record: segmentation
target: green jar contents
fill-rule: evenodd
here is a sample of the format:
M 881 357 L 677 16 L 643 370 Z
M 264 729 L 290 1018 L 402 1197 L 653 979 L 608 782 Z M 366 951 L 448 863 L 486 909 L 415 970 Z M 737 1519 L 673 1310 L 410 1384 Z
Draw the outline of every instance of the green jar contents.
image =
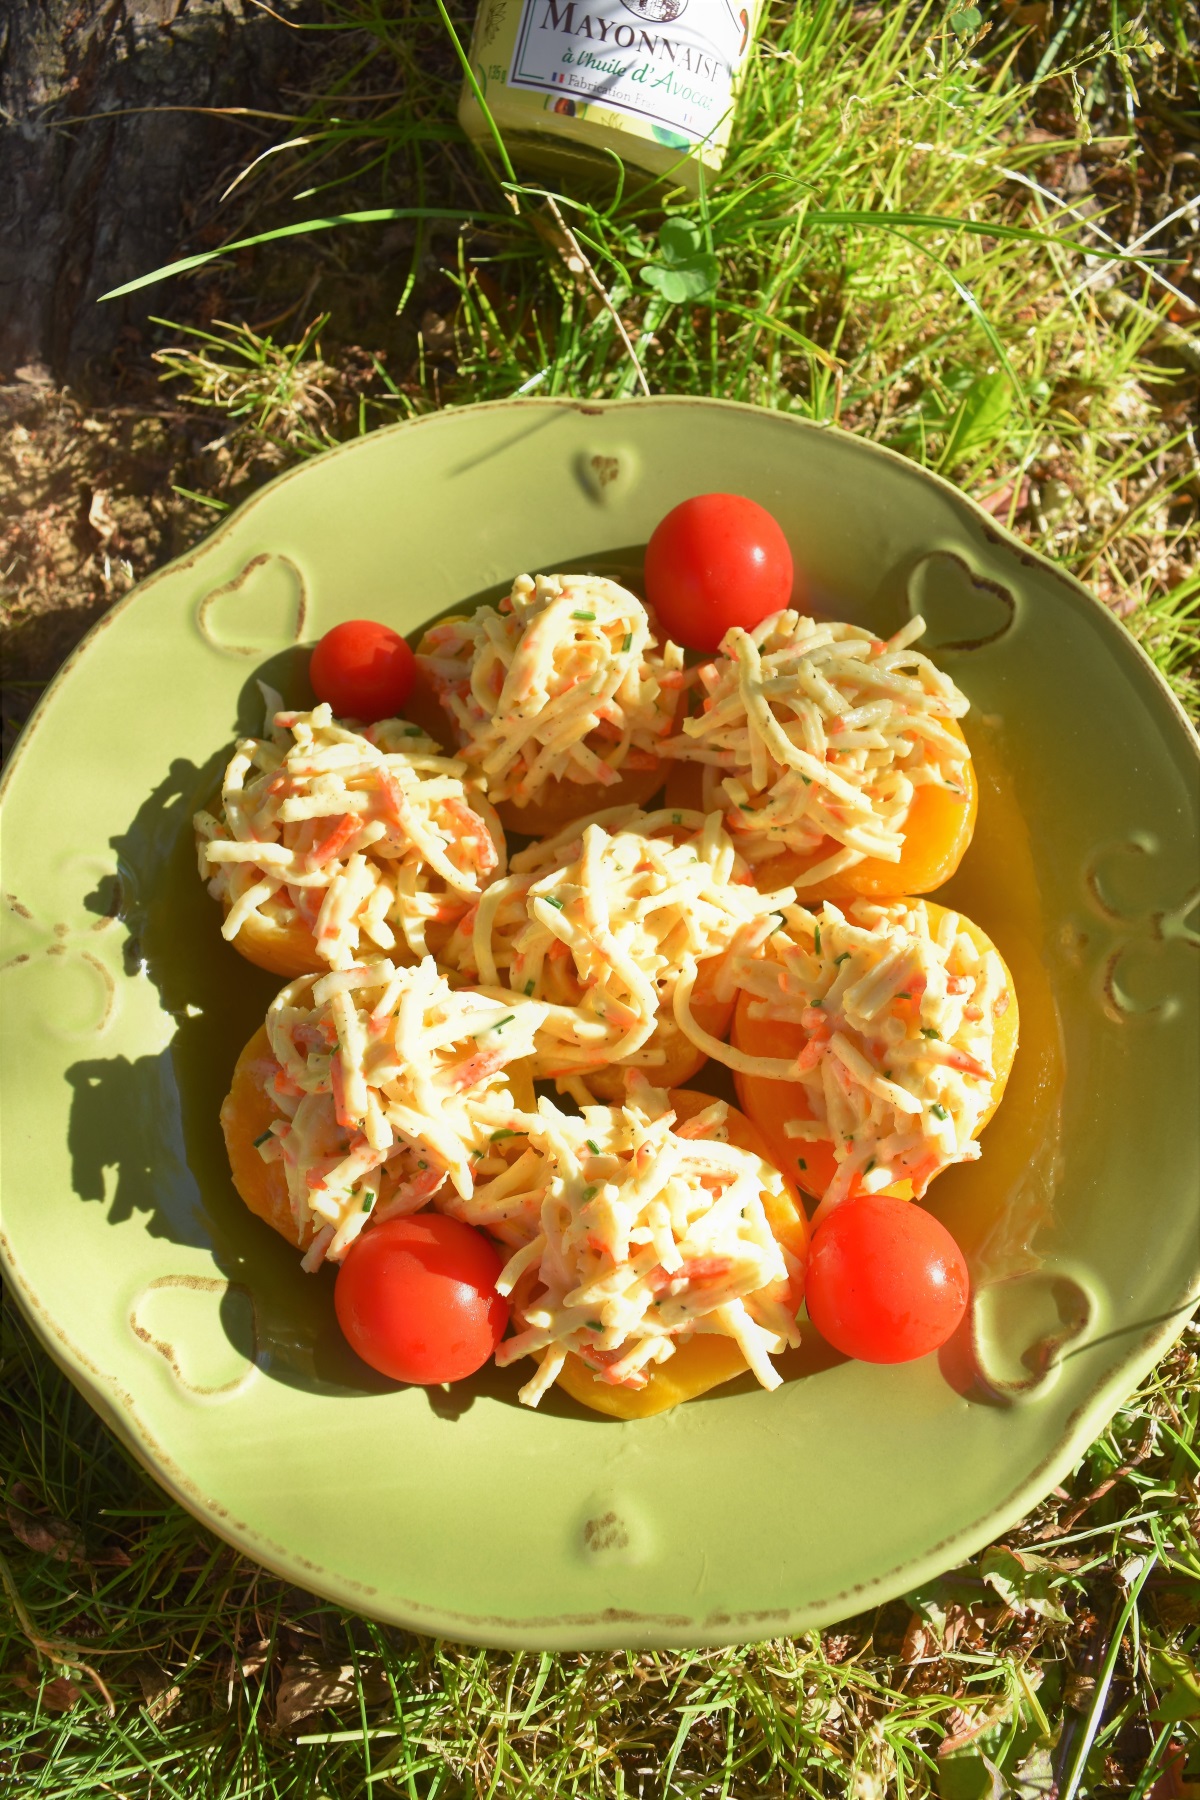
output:
M 761 0 L 571 0 L 482 0 L 470 45 L 469 61 L 483 98 L 514 162 L 599 180 L 616 178 L 615 155 L 621 162 L 697 193 L 702 171 L 719 171 L 727 147 L 736 87 L 760 17 Z M 488 118 L 469 82 L 465 82 L 457 117 L 470 139 L 483 144 L 494 143 Z

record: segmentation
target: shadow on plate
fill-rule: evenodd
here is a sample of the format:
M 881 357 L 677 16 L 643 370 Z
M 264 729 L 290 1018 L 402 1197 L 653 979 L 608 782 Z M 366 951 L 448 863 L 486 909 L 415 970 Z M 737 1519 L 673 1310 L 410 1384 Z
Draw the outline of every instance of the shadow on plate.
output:
M 183 1247 L 207 1249 L 228 1285 L 218 1312 L 227 1342 L 272 1379 L 318 1395 L 370 1398 L 396 1389 L 357 1358 L 342 1336 L 333 1309 L 333 1271 L 307 1276 L 294 1249 L 244 1207 L 231 1182 L 218 1115 L 239 1051 L 260 1024 L 281 980 L 250 964 L 220 938 L 218 910 L 197 875 L 191 820 L 195 811 L 213 800 L 235 736 L 261 732 L 264 712 L 259 680 L 277 689 L 288 705 L 311 706 L 306 651 L 293 649 L 260 664 L 241 687 L 230 739 L 203 764 L 176 758 L 122 834 L 112 840 L 119 873 L 101 880 L 84 905 L 99 917 L 116 916 L 126 935 L 122 950 L 127 979 L 152 983 L 171 1041 L 155 1054 L 80 1059 L 66 1072 L 73 1091 L 68 1129 L 74 1191 L 83 1202 L 106 1206 L 108 1223 L 118 1226 L 139 1214 L 148 1233 Z M 490 1368 L 468 1383 L 427 1390 L 430 1408 L 447 1419 L 461 1417 L 483 1394 L 514 1405 L 527 1372 Z
M 264 713 L 259 680 L 281 692 L 287 704 L 311 705 L 306 653 L 293 649 L 269 659 L 253 671 L 240 691 L 229 740 L 202 765 L 178 757 L 113 844 L 118 876 L 102 880 L 84 903 L 97 916 L 116 915 L 126 934 L 122 952 L 128 980 L 151 982 L 171 1041 L 155 1054 L 81 1059 L 66 1072 L 73 1091 L 68 1133 L 75 1191 L 84 1202 L 106 1204 L 108 1221 L 117 1226 L 139 1213 L 149 1234 L 183 1246 L 208 1248 L 225 1279 L 253 1296 L 259 1346 L 276 1370 L 293 1365 L 297 1382 L 333 1391 L 368 1390 L 369 1375 L 346 1348 L 327 1340 L 314 1318 L 314 1295 L 293 1251 L 246 1211 L 232 1187 L 218 1115 L 239 1050 L 258 1025 L 281 982 L 246 962 L 220 938 L 218 910 L 198 878 L 190 819 L 218 790 L 233 736 L 260 732 Z M 236 1301 L 221 1308 L 231 1344 L 241 1342 Z

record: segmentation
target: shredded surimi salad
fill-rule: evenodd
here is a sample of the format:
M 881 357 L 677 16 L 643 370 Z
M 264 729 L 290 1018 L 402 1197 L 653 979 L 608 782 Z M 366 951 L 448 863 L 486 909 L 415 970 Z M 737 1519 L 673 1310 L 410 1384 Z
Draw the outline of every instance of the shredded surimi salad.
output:
M 769 1358 L 800 1342 L 795 1313 L 785 1298 L 797 1265 L 772 1234 L 762 1196 L 785 1192 L 781 1174 L 756 1155 L 725 1140 L 726 1105 L 719 1101 L 679 1126 L 666 1094 L 640 1081 L 622 1107 L 586 1107 L 578 1117 L 566 1115 L 546 1099 L 526 1122 L 529 1144 L 519 1159 L 468 1198 L 447 1194 L 441 1209 L 516 1246 L 496 1285 L 513 1298 L 518 1329 L 495 1352 L 500 1367 L 531 1355 L 541 1357 L 537 1372 L 519 1392 L 522 1402 L 535 1407 L 572 1352 L 608 1384 L 643 1388 L 654 1365 L 664 1362 L 694 1333 L 715 1333 L 735 1340 L 761 1385 L 774 1389 L 782 1380 Z
M 717 779 L 724 791 L 727 823 L 747 859 L 756 865 L 784 851 L 811 854 L 829 839 L 837 845 L 795 884 L 807 889 L 868 858 L 898 862 L 914 791 L 931 782 L 961 794 L 968 748 L 944 723 L 968 711 L 966 696 L 912 644 L 924 633 L 924 621 L 915 617 L 886 642 L 853 625 L 811 620 L 785 610 L 767 618 L 751 632 L 733 626 L 722 641 L 723 655 L 694 671 L 706 694 L 700 715 L 682 720 L 682 731 L 664 746 L 663 754 L 708 765 L 706 803 L 719 804 Z
M 882 904 L 858 901 L 844 911 L 828 901 L 817 911 L 793 906 L 759 960 L 740 959 L 735 979 L 754 999 L 750 1016 L 798 1024 L 807 1040 L 794 1065 L 777 1058 L 725 1053 L 741 1071 L 801 1082 L 812 1120 L 790 1120 L 785 1130 L 796 1139 L 831 1140 L 838 1169 L 817 1213 L 818 1218 L 854 1191 L 875 1192 L 906 1178 L 919 1198 L 938 1170 L 981 1154 L 974 1134 L 991 1103 L 996 1076 L 992 1063 L 994 1026 L 1012 1002 L 1003 964 L 993 949 L 982 951 L 952 911 L 933 921 L 921 900 Z
M 252 916 L 283 925 L 299 920 L 312 931 L 318 957 L 335 969 L 349 968 L 361 954 L 400 950 L 416 957 L 428 952 L 427 929 L 435 922 L 449 928 L 505 865 L 504 835 L 486 799 L 466 784 L 467 766 L 443 755 L 418 728 L 393 719 L 356 731 L 336 723 L 326 703 L 309 712 L 284 711 L 269 690 L 268 736 L 242 739 L 225 773 L 220 817 L 204 810 L 195 815 L 200 874 L 227 909 L 222 935 L 232 940 Z
M 431 959 L 402 968 L 383 957 L 321 976 L 305 976 L 284 987 L 267 1012 L 267 1034 L 279 1067 L 268 1096 L 282 1115 L 258 1143 L 263 1161 L 282 1161 L 296 1226 L 319 1225 L 303 1264 L 311 1271 L 326 1258 L 338 1261 L 373 1214 L 377 1220 L 415 1212 L 448 1183 L 459 1196 L 471 1196 L 474 1166 L 494 1141 L 513 1137 L 521 1119 L 502 1071 L 529 1054 L 545 1010 L 537 1001 L 451 988 Z
M 447 621 L 429 630 L 418 659 L 460 731 L 463 757 L 485 777 L 492 801 L 537 802 L 552 779 L 611 786 L 622 773 L 654 768 L 663 739 L 671 732 L 678 692 L 683 687 L 683 652 L 670 642 L 655 650 L 645 606 L 632 594 L 607 578 L 571 574 L 519 576 L 499 610 L 484 605 L 468 619 Z
M 509 875 L 490 886 L 460 924 L 443 954 L 486 988 L 505 982 L 513 991 L 549 1002 L 539 1034 L 536 1074 L 567 1079 L 618 1062 L 650 1071 L 665 1060 L 662 1046 L 652 1040 L 662 1018 L 673 1019 L 690 1036 L 690 996 L 701 962 L 733 950 L 749 954 L 778 925 L 771 913 L 795 899 L 794 889 L 763 895 L 750 882 L 718 815 L 666 810 L 647 815 L 630 806 L 600 813 L 514 855 Z
M 915 900 L 799 905 L 796 897 L 869 857 L 896 864 L 916 791 L 932 783 L 966 799 L 968 750 L 952 727 L 969 703 L 914 645 L 925 629 L 916 618 L 885 642 L 856 627 L 779 612 L 752 631 L 730 629 L 717 656 L 685 674 L 681 649 L 656 640 L 643 603 L 611 580 L 585 575 L 519 576 L 504 602 L 431 628 L 418 659 L 463 742 L 455 757 L 401 719 L 351 730 L 323 706 L 295 712 L 268 688 L 265 735 L 241 740 L 225 774 L 220 810 L 195 815 L 200 873 L 225 909 L 224 936 L 234 940 L 249 921 L 308 928 L 326 971 L 289 982 L 269 1008 L 263 1080 L 277 1115 L 256 1149 L 282 1170 L 306 1270 L 341 1260 L 365 1226 L 431 1207 L 487 1232 L 508 1254 L 497 1288 L 511 1300 L 513 1332 L 495 1350 L 499 1366 L 536 1359 L 519 1398 L 535 1408 L 574 1354 L 601 1383 L 638 1390 L 696 1333 L 730 1338 L 764 1388 L 780 1385 L 773 1358 L 795 1344 L 804 1268 L 790 1250 L 791 1188 L 772 1163 L 732 1142 L 725 1103 L 677 1118 L 666 1065 L 687 1044 L 745 1074 L 800 1084 L 787 1136 L 831 1147 L 835 1172 L 815 1217 L 852 1195 L 908 1182 L 918 1199 L 940 1168 L 979 1156 L 975 1135 L 994 1098 L 994 1028 L 1013 1000 L 1002 961 L 958 917 Z M 507 858 L 493 803 L 537 804 L 562 779 L 606 789 L 668 756 L 705 766 L 703 810 L 612 805 Z M 798 1026 L 804 1047 L 791 1058 L 756 1056 L 715 1038 L 741 989 L 752 1019 Z M 773 858 L 787 852 L 816 860 L 794 884 L 766 893 Z M 624 1068 L 624 1103 L 597 1105 L 602 1070 Z M 532 1098 L 531 1077 L 554 1080 L 580 1111 Z M 703 712 L 675 723 L 688 684 L 704 692 Z

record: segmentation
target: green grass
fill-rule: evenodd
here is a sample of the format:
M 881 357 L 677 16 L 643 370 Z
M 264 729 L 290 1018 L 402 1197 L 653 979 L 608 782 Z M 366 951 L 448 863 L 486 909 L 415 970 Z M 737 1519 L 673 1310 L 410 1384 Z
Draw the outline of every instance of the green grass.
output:
M 696 202 L 628 182 L 608 204 L 516 185 L 450 141 L 458 62 L 427 47 L 436 13 L 413 0 L 394 18 L 355 0 L 344 20 L 348 64 L 336 88 L 261 167 L 263 205 L 300 214 L 269 234 L 330 227 L 348 256 L 389 218 L 409 221 L 412 260 L 393 271 L 394 304 L 403 312 L 418 285 L 421 256 L 434 251 L 454 292 L 429 335 L 427 311 L 400 379 L 386 369 L 352 415 L 334 420 L 317 320 L 286 346 L 240 325 L 184 334 L 159 359 L 205 405 L 217 405 L 295 453 L 433 407 L 528 393 L 619 397 L 641 391 L 719 395 L 849 427 L 948 475 L 1124 612 L 1186 702 L 1198 700 L 1196 591 L 1187 539 L 1195 530 L 1195 450 L 1167 397 L 1200 349 L 1166 315 L 1181 299 L 1153 223 L 1135 214 L 1148 241 L 1133 261 L 1101 261 L 1121 248 L 1111 208 L 1057 198 L 1037 172 L 1054 155 L 1107 175 L 1138 159 L 1126 117 L 1143 84 L 1158 93 L 1195 80 L 1194 56 L 1175 0 L 1159 5 L 1149 25 L 1106 7 L 1071 7 L 1068 29 L 1036 59 L 1024 40 L 960 39 L 938 5 L 857 12 L 830 1 L 780 12 L 746 83 L 724 177 Z M 329 200 L 402 197 L 413 191 L 424 205 L 360 210 L 355 226 Z M 1059 120 L 1062 137 L 1028 135 L 1031 118 Z M 1123 171 L 1101 191 L 1124 200 Z
M 283 327 L 170 328 L 160 364 L 175 393 L 219 422 L 207 503 L 225 506 L 278 466 L 392 418 L 519 392 L 620 396 L 641 390 L 720 394 L 856 430 L 950 476 L 1112 603 L 1192 709 L 1200 708 L 1195 451 L 1185 436 L 1196 341 L 1169 318 L 1173 263 L 1092 263 L 1083 256 L 1154 228 L 1140 123 L 1187 116 L 1196 80 L 1194 32 L 1179 0 L 1159 0 L 1144 13 L 1087 0 L 1057 6 L 1041 39 L 997 20 L 990 36 L 961 38 L 938 8 L 779 7 L 746 87 L 726 173 L 699 203 L 628 191 L 611 205 L 511 186 L 463 147 L 452 123 L 459 68 L 432 0 L 347 0 L 323 14 L 334 62 L 327 89 L 231 195 L 230 238 L 262 239 L 264 260 L 311 246 L 315 276 Z M 355 1619 L 264 1573 L 212 1538 L 139 1473 L 8 1310 L 1 1352 L 0 1473 L 9 1529 L 0 1524 L 0 1793 L 53 1797 L 409 1796 L 850 1796 L 853 1800 L 1100 1795 L 1179 1795 L 1200 1779 L 1200 1336 L 1193 1326 L 1053 1496 L 1004 1541 L 919 1594 L 808 1637 L 704 1654 L 515 1655 L 445 1645 Z M 336 326 L 339 289 L 388 224 L 405 234 L 384 286 L 399 323 L 389 356 L 351 357 Z M 1089 170 L 1087 206 L 1048 173 L 1047 162 Z M 300 221 L 376 215 L 297 234 Z

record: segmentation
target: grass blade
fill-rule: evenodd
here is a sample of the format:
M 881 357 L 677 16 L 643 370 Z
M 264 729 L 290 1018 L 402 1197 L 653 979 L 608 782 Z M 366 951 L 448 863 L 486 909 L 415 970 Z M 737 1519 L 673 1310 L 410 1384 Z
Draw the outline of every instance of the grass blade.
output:
M 390 222 L 407 219 L 427 220 L 436 219 L 469 224 L 496 224 L 509 222 L 504 215 L 450 208 L 386 208 L 347 212 L 295 223 L 232 241 L 215 250 L 180 259 L 112 289 L 97 297 L 102 302 L 122 297 L 164 280 L 210 263 L 235 251 L 312 232 L 334 229 L 345 225 Z

